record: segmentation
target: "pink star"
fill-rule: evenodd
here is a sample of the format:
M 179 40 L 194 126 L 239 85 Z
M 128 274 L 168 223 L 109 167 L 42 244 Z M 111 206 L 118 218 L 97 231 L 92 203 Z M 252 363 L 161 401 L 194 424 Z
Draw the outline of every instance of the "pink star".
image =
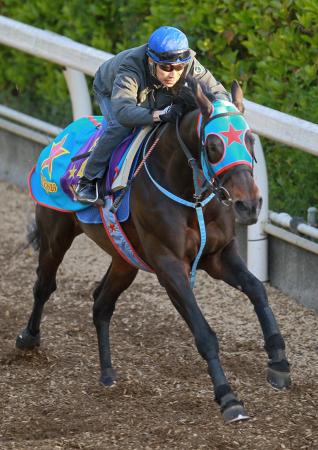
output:
M 64 148 L 63 147 L 63 143 L 64 144 L 66 140 L 68 135 L 65 135 L 62 139 L 62 140 L 56 143 L 53 142 L 51 150 L 48 158 L 44 160 L 43 161 L 41 165 L 42 170 L 45 168 L 49 169 L 48 170 L 49 175 L 50 179 L 52 178 L 53 160 L 59 156 L 70 153 L 69 151 Z
M 220 134 L 224 135 L 227 139 L 227 143 L 228 147 L 232 142 L 242 143 L 240 137 L 240 136 L 244 130 L 235 130 L 231 123 L 229 126 L 229 130 L 228 131 L 220 132 Z

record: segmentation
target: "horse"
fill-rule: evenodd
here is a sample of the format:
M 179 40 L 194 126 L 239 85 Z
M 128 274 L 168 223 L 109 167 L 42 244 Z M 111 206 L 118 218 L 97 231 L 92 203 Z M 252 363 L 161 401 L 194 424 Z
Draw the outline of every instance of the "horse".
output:
M 245 294 L 252 303 L 263 333 L 265 349 L 268 355 L 267 380 L 276 389 L 288 388 L 291 383 L 289 365 L 285 352 L 285 343 L 269 303 L 264 286 L 247 268 L 238 251 L 235 233 L 235 221 L 248 225 L 256 223 L 262 203 L 261 193 L 253 178 L 254 150 L 254 137 L 248 125 L 242 135 L 232 124 L 235 117 L 243 117 L 243 93 L 238 83 L 234 81 L 231 88 L 232 101 L 230 110 L 213 117 L 213 111 L 218 100 L 207 96 L 199 83 L 193 82 L 188 85 L 196 105 L 182 116 L 176 126 L 169 124 L 155 131 L 156 147 L 147 161 L 147 170 L 140 170 L 134 181 L 130 198 L 131 214 L 122 227 L 137 253 L 152 270 L 167 293 L 173 305 L 187 324 L 193 336 L 197 350 L 206 362 L 214 390 L 215 399 L 226 423 L 248 419 L 248 415 L 242 403 L 234 393 L 221 365 L 217 336 L 203 315 L 198 305 L 190 281 L 195 260 L 198 270 L 203 270 L 212 278 L 221 280 Z M 111 360 L 109 328 L 117 299 L 132 283 L 137 275 L 138 269 L 122 258 L 111 243 L 102 225 L 81 223 L 73 213 L 63 213 L 37 204 L 35 211 L 36 226 L 33 238 L 39 245 L 39 255 L 36 280 L 33 288 L 34 300 L 33 308 L 27 325 L 17 337 L 16 345 L 19 349 L 30 350 L 40 345 L 40 324 L 44 305 L 56 288 L 56 272 L 63 258 L 76 236 L 84 233 L 111 257 L 111 263 L 106 273 L 93 293 L 93 321 L 97 335 L 100 364 L 100 384 L 110 386 L 116 382 L 117 376 Z M 231 143 L 242 141 L 247 155 L 243 161 L 235 160 L 218 171 L 218 164 L 231 154 Z M 191 167 L 204 174 L 204 189 L 195 183 Z M 215 132 L 214 124 L 221 118 L 226 121 L 228 132 Z M 169 191 L 173 196 L 166 196 Z

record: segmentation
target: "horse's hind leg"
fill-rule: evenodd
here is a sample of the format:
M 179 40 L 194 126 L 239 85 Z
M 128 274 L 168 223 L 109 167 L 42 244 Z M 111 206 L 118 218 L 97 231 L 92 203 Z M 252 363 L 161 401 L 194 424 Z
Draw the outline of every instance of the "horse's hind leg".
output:
M 26 328 L 17 336 L 16 345 L 19 349 L 28 350 L 40 345 L 40 324 L 44 305 L 51 295 L 56 289 L 56 273 L 61 262 L 66 252 L 70 247 L 75 236 L 75 224 L 71 216 L 41 207 L 37 206 L 36 214 L 36 218 L 40 244 L 38 265 L 37 270 L 37 278 L 33 288 L 34 302 L 33 309 Z
M 109 328 L 111 319 L 115 308 L 115 304 L 121 293 L 131 285 L 137 274 L 138 270 L 134 268 L 118 257 L 114 257 L 112 263 L 102 281 L 93 294 L 94 300 L 93 315 L 93 319 L 97 334 L 100 360 L 101 372 L 100 382 L 106 386 L 110 386 L 116 381 L 116 373 L 112 367 L 110 347 L 109 336 Z

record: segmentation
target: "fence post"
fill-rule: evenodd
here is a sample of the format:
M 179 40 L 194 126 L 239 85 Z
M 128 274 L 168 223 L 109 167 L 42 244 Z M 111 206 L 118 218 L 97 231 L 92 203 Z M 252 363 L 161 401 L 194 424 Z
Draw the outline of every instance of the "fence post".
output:
M 73 116 L 74 120 L 78 119 L 82 117 L 92 115 L 92 106 L 90 97 L 85 76 L 83 73 L 71 68 L 67 67 L 63 72 L 66 80 L 71 99 Z
M 268 221 L 268 183 L 266 163 L 263 150 L 259 136 L 254 134 L 255 140 L 255 144 L 254 149 L 257 162 L 254 169 L 254 175 L 255 181 L 260 189 L 263 200 L 261 211 L 257 223 L 254 225 L 248 226 L 247 233 L 247 265 L 249 270 L 261 281 L 268 281 L 268 238 L 262 225 Z

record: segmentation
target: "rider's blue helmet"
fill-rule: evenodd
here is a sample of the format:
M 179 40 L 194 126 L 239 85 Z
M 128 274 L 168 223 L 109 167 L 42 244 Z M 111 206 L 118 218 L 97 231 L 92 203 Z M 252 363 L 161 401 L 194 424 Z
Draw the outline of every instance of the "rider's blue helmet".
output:
M 188 63 L 191 59 L 191 55 L 187 38 L 185 34 L 177 28 L 168 26 L 162 26 L 155 30 L 149 38 L 146 53 L 150 57 L 157 63 L 166 63 L 171 64 Z

